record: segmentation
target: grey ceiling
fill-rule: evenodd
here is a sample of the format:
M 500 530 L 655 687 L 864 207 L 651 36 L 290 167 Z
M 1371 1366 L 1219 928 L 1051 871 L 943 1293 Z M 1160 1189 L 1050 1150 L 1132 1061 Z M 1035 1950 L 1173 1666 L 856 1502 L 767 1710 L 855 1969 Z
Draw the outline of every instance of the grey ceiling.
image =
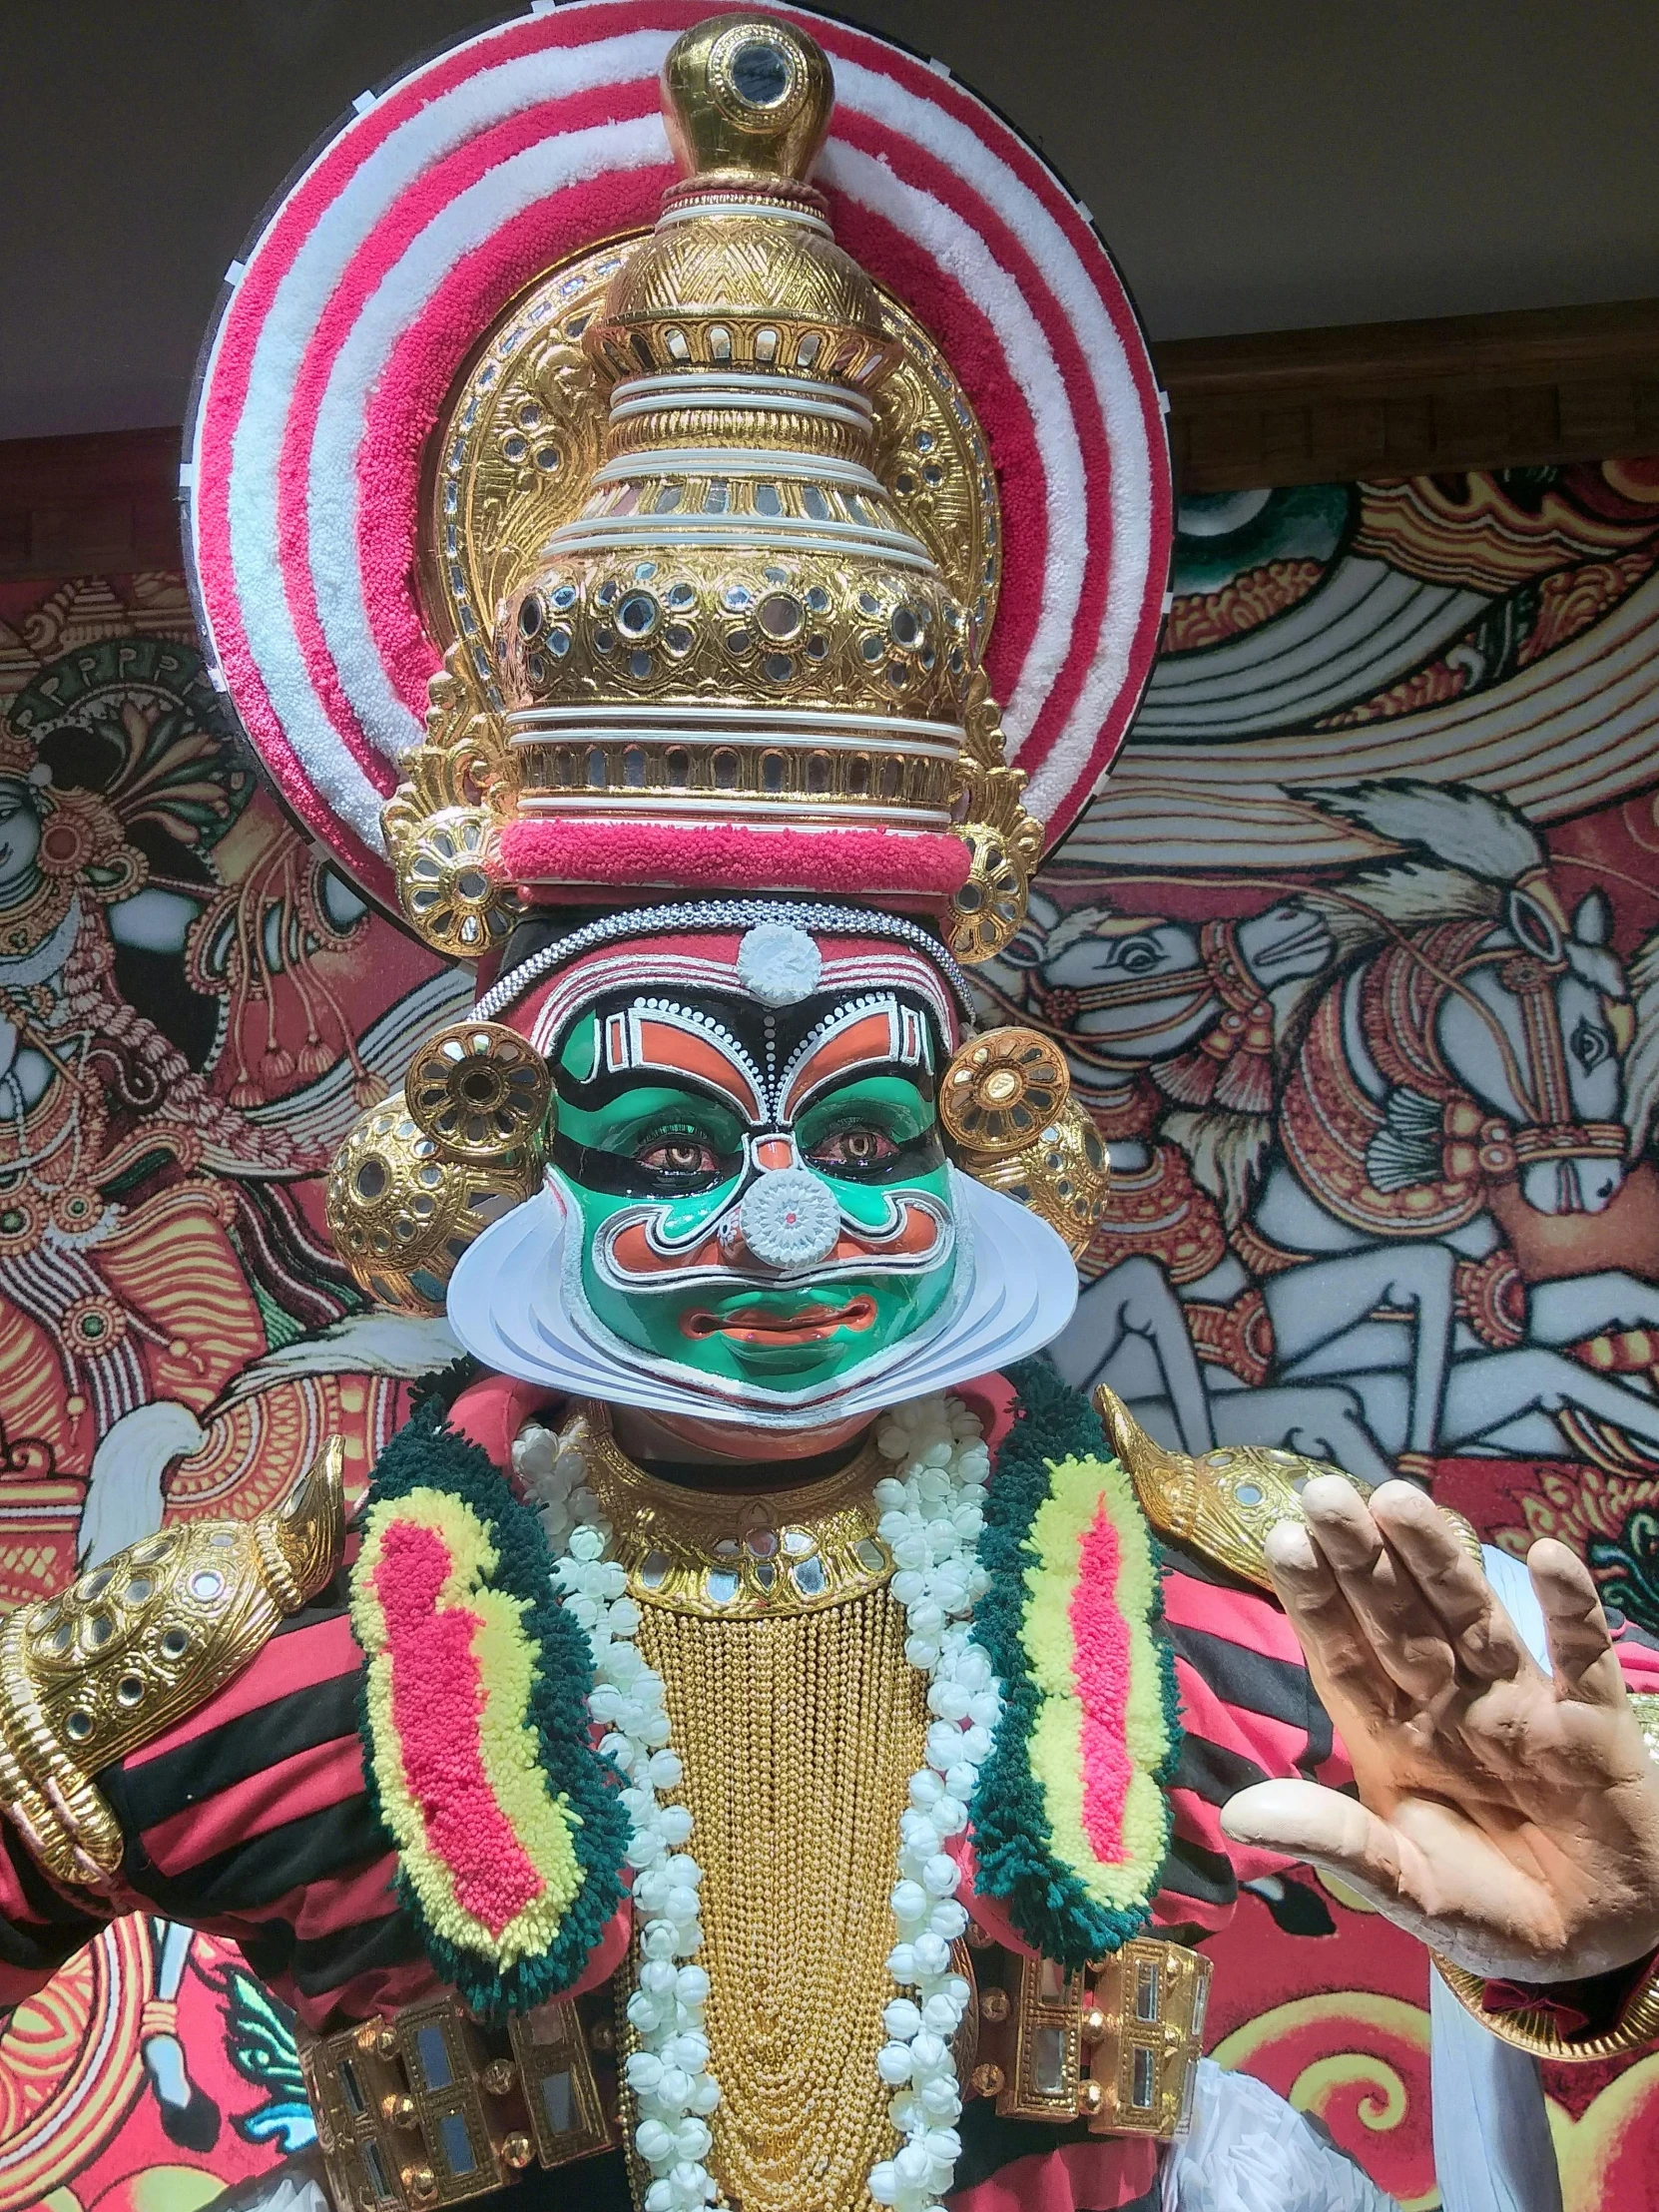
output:
M 1659 7 L 1654 0 L 850 0 L 842 11 L 942 59 L 1033 135 L 1098 217 L 1158 337 L 1637 297 L 1659 292 Z M 180 419 L 197 342 L 223 273 L 272 191 L 360 91 L 495 12 L 473 0 L 0 0 L 0 436 L 160 424 Z

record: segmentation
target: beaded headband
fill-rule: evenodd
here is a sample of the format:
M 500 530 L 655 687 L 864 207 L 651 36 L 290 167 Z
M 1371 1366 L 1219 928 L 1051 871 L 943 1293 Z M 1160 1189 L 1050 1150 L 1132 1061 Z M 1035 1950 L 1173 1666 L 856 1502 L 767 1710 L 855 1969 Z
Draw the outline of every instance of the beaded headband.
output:
M 813 932 L 882 938 L 902 943 L 923 954 L 945 978 L 970 1025 L 976 1016 L 976 1005 L 965 972 L 938 940 L 918 923 L 878 910 L 806 902 L 753 899 L 715 899 L 628 910 L 599 917 L 530 955 L 494 982 L 477 1001 L 473 1011 L 476 1020 L 494 1020 L 535 985 L 572 960 L 622 938 L 661 936 L 701 930 L 747 930 L 767 921 Z

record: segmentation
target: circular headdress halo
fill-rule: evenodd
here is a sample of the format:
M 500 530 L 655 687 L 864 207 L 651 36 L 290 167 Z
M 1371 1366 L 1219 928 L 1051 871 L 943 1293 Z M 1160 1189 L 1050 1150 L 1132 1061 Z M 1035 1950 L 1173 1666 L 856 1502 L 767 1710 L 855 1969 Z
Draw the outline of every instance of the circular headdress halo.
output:
M 431 446 L 486 333 L 557 266 L 652 224 L 672 171 L 657 75 L 673 41 L 708 14 L 695 0 L 567 0 L 477 34 L 368 96 L 284 194 L 229 280 L 201 365 L 184 470 L 188 557 L 211 665 L 292 811 L 370 894 L 388 903 L 392 885 L 379 819 L 404 754 L 417 744 L 445 640 L 431 592 L 432 568 L 450 557 L 430 494 L 443 465 Z M 1130 298 L 1086 212 L 1019 133 L 943 72 L 872 34 L 803 10 L 783 9 L 822 45 L 835 74 L 836 112 L 817 175 L 838 240 L 938 347 L 984 437 L 1001 483 L 1001 603 L 984 657 L 1014 761 L 1031 777 L 1026 803 L 1057 838 L 1088 799 L 1124 738 L 1156 650 L 1167 572 L 1172 497 L 1160 395 Z

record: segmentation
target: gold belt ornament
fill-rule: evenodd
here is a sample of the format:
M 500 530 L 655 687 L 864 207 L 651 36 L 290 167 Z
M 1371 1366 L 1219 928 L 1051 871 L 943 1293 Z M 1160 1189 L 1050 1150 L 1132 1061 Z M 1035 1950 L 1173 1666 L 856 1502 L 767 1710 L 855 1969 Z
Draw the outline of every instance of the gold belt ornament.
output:
M 300 2062 L 336 2212 L 424 2212 L 491 2194 L 535 2162 L 552 2169 L 612 2148 L 614 2096 L 603 2096 L 590 2053 L 589 2038 L 615 2043 L 605 2022 L 585 2031 L 576 2002 L 557 1999 L 496 2029 L 480 2025 L 453 1998 L 442 1998 L 300 2045 Z
M 990 1945 L 975 1951 L 979 2022 L 977 2057 L 968 2085 L 974 2094 L 994 2097 L 999 2115 L 1065 2124 L 1085 2117 L 1093 2134 L 1134 2134 L 1172 2141 L 1188 2129 L 1213 1963 L 1186 1945 L 1140 1936 L 1103 1961 L 1072 1971 L 1047 1958 L 1013 1955 Z

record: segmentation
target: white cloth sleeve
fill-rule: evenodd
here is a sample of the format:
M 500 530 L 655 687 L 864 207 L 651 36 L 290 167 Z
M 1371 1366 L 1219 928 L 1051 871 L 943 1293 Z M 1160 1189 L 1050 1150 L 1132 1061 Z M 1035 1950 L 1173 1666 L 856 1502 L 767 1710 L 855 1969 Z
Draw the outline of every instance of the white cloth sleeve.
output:
M 1430 1970 L 1432 2121 L 1434 2161 L 1444 2212 L 1561 2212 L 1560 2185 L 1537 2061 L 1489 2033 L 1458 2003 L 1437 1973 Z M 1550 1671 L 1542 1614 L 1523 1563 L 1489 1546 L 1482 1546 L 1487 1577 L 1536 1662 Z

